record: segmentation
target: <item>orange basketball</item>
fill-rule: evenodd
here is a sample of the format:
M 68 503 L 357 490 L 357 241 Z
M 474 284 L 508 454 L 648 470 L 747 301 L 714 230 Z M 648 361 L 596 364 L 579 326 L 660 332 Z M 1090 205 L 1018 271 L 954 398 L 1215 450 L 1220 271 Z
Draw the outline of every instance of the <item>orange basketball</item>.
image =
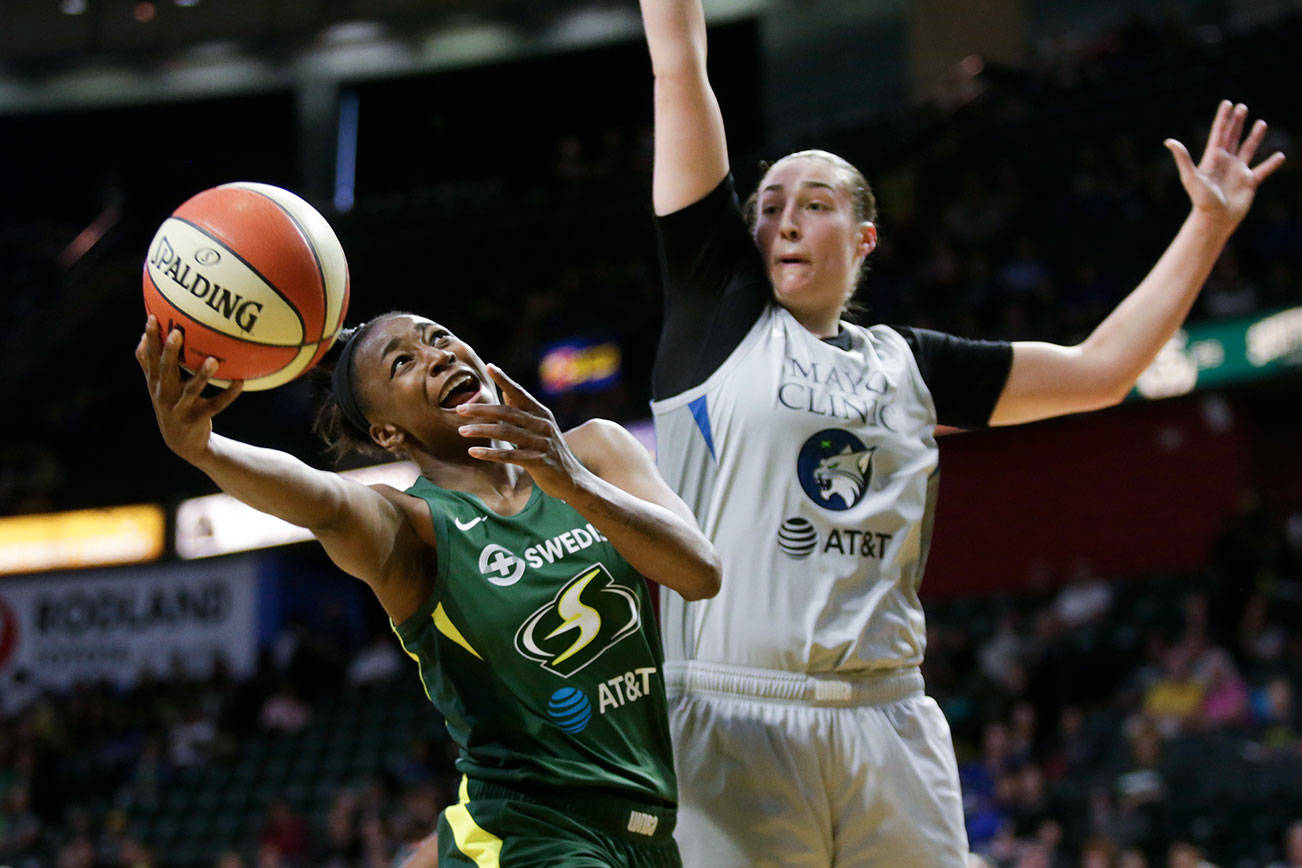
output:
M 279 187 L 242 181 L 205 190 L 186 201 L 162 224 L 150 245 L 142 276 L 146 310 L 157 317 L 165 335 L 173 327 L 185 332 L 182 366 L 193 372 L 210 355 L 220 363 L 211 382 L 221 387 L 241 378 L 248 390 L 268 389 L 286 383 L 314 366 L 334 341 L 342 325 L 349 301 L 349 275 L 343 248 L 325 218 L 303 199 Z

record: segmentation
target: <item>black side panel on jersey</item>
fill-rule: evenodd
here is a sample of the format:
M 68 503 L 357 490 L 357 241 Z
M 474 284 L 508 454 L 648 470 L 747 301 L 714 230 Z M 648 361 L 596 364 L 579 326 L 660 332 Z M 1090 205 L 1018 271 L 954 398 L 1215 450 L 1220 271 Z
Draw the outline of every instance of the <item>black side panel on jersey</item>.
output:
M 771 297 L 770 285 L 753 240 L 746 228 L 737 199 L 732 175 L 728 174 L 710 194 L 677 212 L 656 218 L 664 296 L 664 323 L 658 344 L 652 378 L 652 398 L 660 400 L 677 395 L 704 382 L 724 362 L 753 326 Z
M 963 338 L 931 330 L 904 326 L 892 326 L 905 340 L 913 352 L 923 378 L 932 396 L 940 424 L 963 428 L 982 428 L 988 425 L 990 417 L 1006 383 L 1012 362 L 1012 345 L 1006 341 L 988 341 Z

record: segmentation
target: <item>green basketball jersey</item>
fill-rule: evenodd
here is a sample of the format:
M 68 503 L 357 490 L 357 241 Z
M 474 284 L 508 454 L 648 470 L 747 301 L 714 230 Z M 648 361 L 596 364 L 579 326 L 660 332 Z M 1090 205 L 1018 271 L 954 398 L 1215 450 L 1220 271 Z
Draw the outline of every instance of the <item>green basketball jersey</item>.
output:
M 535 488 L 526 507 L 514 517 L 493 513 L 474 495 L 440 488 L 422 477 L 407 491 L 430 504 L 437 544 L 436 590 L 414 615 L 393 627 L 406 651 L 417 663 L 426 694 L 443 716 L 459 749 L 458 770 L 490 783 L 602 789 L 662 803 L 677 803 L 662 673 L 662 650 L 645 579 L 622 558 L 606 538 L 569 505 Z

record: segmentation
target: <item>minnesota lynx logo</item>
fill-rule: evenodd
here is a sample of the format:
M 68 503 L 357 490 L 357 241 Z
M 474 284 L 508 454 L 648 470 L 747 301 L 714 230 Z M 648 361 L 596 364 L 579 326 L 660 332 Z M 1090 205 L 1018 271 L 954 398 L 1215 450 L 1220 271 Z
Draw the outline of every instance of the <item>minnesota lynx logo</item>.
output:
M 848 445 L 844 451 L 836 455 L 820 460 L 813 475 L 826 500 L 838 495 L 846 504 L 857 502 L 866 484 L 866 477 L 871 469 L 872 450 L 852 451 Z
M 802 446 L 797 463 L 797 473 L 803 490 L 818 506 L 837 511 L 851 508 L 861 500 L 871 481 L 872 471 L 872 460 L 876 447 L 868 448 L 854 434 L 838 429 L 827 429 L 814 435 Z
M 522 656 L 539 662 L 544 669 L 566 677 L 578 672 L 619 641 L 637 631 L 640 625 L 638 602 L 633 591 L 616 583 L 602 564 L 593 564 L 571 579 L 550 602 L 537 610 L 522 624 L 515 636 L 515 648 Z

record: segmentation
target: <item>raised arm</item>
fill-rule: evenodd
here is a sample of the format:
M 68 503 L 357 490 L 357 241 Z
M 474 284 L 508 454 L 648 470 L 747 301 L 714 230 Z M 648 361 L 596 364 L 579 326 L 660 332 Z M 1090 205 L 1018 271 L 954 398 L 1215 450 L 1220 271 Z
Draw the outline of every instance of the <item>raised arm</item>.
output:
M 466 437 L 487 437 L 512 443 L 514 448 L 470 447 L 469 454 L 482 460 L 516 464 L 524 468 L 543 491 L 566 502 L 602 532 L 626 560 L 643 575 L 691 600 L 715 595 L 719 590 L 721 569 L 716 550 L 702 534 L 688 507 L 664 484 L 645 449 L 617 424 L 603 421 L 588 422 L 562 436 L 550 412 L 496 366 L 489 365 L 489 374 L 502 389 L 505 405 L 463 404 L 456 409 L 467 419 L 460 432 Z
M 657 215 L 669 214 L 697 201 L 716 187 L 729 170 L 725 133 L 721 111 L 706 74 L 706 29 L 701 0 L 639 0 L 654 74 L 654 138 L 653 207 Z
M 400 621 L 418 607 L 423 590 L 411 578 L 422 574 L 417 567 L 430 548 L 417 536 L 404 495 L 389 487 L 370 488 L 334 473 L 316 470 L 284 452 L 254 446 L 214 434 L 211 419 L 231 404 L 241 391 L 238 383 L 211 399 L 201 394 L 217 365 L 209 358 L 189 381 L 182 382 L 178 363 L 183 337 L 177 330 L 163 338 L 158 321 L 151 316 L 135 354 L 144 372 L 160 430 L 169 449 L 207 474 L 222 490 L 253 507 L 311 531 L 339 567 L 370 585 L 388 614 Z
M 1266 132 L 1266 124 L 1259 119 L 1241 143 L 1248 107 L 1221 102 L 1200 162 L 1195 166 L 1185 146 L 1172 138 L 1164 142 L 1175 158 L 1180 178 L 1191 200 L 1192 209 L 1176 236 L 1148 275 L 1081 344 L 1069 347 L 1039 342 L 1015 342 L 1009 378 L 990 418 L 991 425 L 1010 425 L 1118 404 L 1184 320 L 1224 246 L 1250 208 L 1258 186 L 1283 163 L 1283 155 L 1277 152 L 1252 169 L 1251 162 Z

